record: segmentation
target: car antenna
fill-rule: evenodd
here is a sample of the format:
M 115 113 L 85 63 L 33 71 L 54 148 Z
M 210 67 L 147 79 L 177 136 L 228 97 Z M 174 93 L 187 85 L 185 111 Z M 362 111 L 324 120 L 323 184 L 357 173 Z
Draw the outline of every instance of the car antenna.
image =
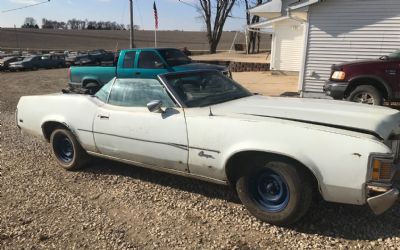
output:
M 209 106 L 209 116 L 214 116 L 214 114 L 212 112 L 211 106 Z

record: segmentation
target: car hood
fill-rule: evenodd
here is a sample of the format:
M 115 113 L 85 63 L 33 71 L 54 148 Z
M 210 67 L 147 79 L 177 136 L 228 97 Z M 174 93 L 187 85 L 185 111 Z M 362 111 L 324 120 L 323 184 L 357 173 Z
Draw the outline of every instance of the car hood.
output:
M 383 61 L 379 59 L 372 59 L 368 60 L 362 60 L 347 62 L 333 65 L 339 68 L 344 67 L 342 66 L 358 65 L 373 64 L 378 63 L 382 63 Z
M 174 69 L 178 71 L 189 70 L 200 70 L 198 69 L 207 70 L 216 70 L 223 71 L 227 70 L 227 67 L 219 65 L 210 64 L 202 63 L 188 63 L 190 64 L 181 65 L 173 67 Z
M 331 127 L 359 132 L 372 134 L 386 140 L 393 133 L 397 134 L 400 133 L 400 113 L 396 110 L 388 108 L 347 102 L 343 101 L 336 101 L 320 99 L 287 98 L 256 96 L 244 98 L 216 105 L 212 107 L 212 112 L 216 115 L 227 115 L 232 114 L 244 116 L 248 119 L 252 117 L 261 117 L 288 120 L 298 122 L 307 123 Z

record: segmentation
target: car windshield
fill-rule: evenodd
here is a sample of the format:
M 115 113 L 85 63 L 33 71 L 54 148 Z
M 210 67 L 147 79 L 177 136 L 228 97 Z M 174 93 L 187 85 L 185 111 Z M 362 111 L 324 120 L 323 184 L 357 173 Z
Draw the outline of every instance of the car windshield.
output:
M 177 66 L 191 63 L 191 59 L 188 57 L 181 51 L 177 49 L 161 49 L 163 50 L 159 50 L 159 52 L 164 59 L 168 64 L 170 66 Z
M 202 71 L 198 72 L 191 72 L 178 74 L 166 75 L 165 78 L 170 87 L 173 89 L 180 99 L 187 107 L 202 107 L 212 105 L 229 101 L 250 96 L 252 95 L 251 93 L 240 85 L 229 78 L 224 76 L 222 73 L 215 71 Z
M 398 50 L 394 52 L 389 55 L 388 56 L 389 59 L 400 59 L 400 50 Z

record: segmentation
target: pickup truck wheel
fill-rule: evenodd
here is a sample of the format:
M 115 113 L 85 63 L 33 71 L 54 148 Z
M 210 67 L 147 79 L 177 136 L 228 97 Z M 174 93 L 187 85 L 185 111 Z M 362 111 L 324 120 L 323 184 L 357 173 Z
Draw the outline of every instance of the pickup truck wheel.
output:
M 245 174 L 238 179 L 236 185 L 237 192 L 240 199 L 250 213 L 262 221 L 273 224 L 280 225 L 287 225 L 292 224 L 301 218 L 308 210 L 312 200 L 312 186 L 310 181 L 302 170 L 286 162 L 280 161 L 272 161 L 264 163 L 262 167 L 253 167 Z
M 89 91 L 89 94 L 93 95 L 97 93 L 100 89 L 100 87 L 98 83 L 94 82 L 90 82 L 88 83 L 83 87 Z
M 375 87 L 368 85 L 361 85 L 357 87 L 350 93 L 350 94 L 347 99 L 348 101 L 367 104 L 372 105 L 382 105 L 383 103 L 383 99 L 382 95 Z
M 88 161 L 89 157 L 85 151 L 81 146 L 74 136 L 69 130 L 62 128 L 53 131 L 50 138 L 50 141 L 52 148 L 53 153 L 56 159 L 60 166 L 67 170 L 74 170 L 82 168 Z

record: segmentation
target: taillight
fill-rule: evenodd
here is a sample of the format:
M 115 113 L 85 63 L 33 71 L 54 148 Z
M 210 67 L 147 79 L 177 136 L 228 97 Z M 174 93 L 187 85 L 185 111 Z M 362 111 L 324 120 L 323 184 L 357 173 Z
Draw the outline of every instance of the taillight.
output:
M 71 72 L 69 71 L 71 71 L 69 67 L 68 69 L 68 74 L 67 72 L 68 79 L 72 80 L 71 79 Z

